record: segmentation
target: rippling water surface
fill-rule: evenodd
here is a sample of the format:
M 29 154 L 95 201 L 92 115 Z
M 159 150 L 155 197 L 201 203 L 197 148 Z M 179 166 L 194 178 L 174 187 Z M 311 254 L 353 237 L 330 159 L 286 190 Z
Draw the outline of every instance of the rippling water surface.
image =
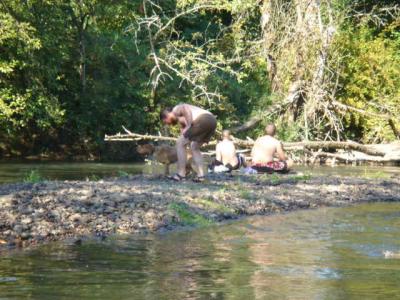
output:
M 151 165 L 142 163 L 108 163 L 86 162 L 20 162 L 0 161 L 0 184 L 5 183 L 20 182 L 33 170 L 43 178 L 53 180 L 71 180 L 96 179 L 124 174 L 139 174 L 143 173 L 150 174 L 162 174 L 164 170 L 162 166 L 155 164 Z M 365 177 L 381 177 L 400 176 L 400 167 L 390 166 L 339 166 L 335 167 L 323 166 L 296 166 L 294 171 L 308 173 L 315 176 L 322 175 L 331 175 Z M 171 166 L 171 173 L 175 171 L 174 166 Z
M 9 299 L 30 297 L 36 299 L 244 299 L 400 299 L 400 259 L 385 259 L 382 252 L 386 250 L 400 253 L 400 203 L 377 203 L 345 208 L 334 208 L 303 211 L 267 217 L 253 217 L 229 224 L 155 235 L 115 237 L 102 241 L 88 241 L 79 246 L 66 243 L 54 243 L 26 251 L 5 253 L 0 256 L 0 299 Z

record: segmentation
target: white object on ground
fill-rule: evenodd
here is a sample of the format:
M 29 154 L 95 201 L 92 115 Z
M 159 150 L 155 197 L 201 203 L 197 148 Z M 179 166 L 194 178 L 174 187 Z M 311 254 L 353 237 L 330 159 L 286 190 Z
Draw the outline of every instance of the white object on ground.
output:
M 385 250 L 387 251 L 383 251 L 384 257 L 387 258 L 395 258 L 400 259 L 400 252 L 398 253 L 396 253 L 391 251 Z
M 217 173 L 229 172 L 229 168 L 228 168 L 223 165 L 218 165 L 220 166 L 215 166 L 214 168 L 214 172 Z

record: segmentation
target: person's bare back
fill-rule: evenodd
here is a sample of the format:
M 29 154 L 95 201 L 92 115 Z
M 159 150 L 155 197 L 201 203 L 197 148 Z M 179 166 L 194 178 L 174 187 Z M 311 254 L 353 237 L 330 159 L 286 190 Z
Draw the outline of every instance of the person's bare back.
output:
M 233 170 L 237 170 L 243 166 L 244 166 L 244 159 L 236 152 L 236 148 L 234 143 L 231 138 L 229 129 L 222 132 L 222 140 L 216 146 L 216 157 L 209 166 L 210 172 L 232 172 Z
M 287 160 L 283 152 L 282 146 L 280 141 L 271 136 L 266 135 L 257 139 L 253 147 L 252 152 L 252 162 L 253 164 L 273 162 L 275 154 L 277 154 L 280 160 Z
M 216 147 L 216 159 L 221 162 L 225 165 L 238 166 L 239 162 L 234 143 L 231 140 L 225 139 L 224 140 L 218 143 Z
M 174 107 L 173 112 L 178 118 L 178 122 L 182 125 L 180 126 L 184 126 L 188 124 L 190 125 L 197 120 L 200 116 L 205 115 L 210 115 L 212 114 L 208 111 L 199 107 L 183 103 L 185 104 L 180 104 Z
M 282 143 L 274 137 L 276 130 L 275 125 L 271 124 L 265 128 L 266 135 L 261 137 L 257 139 L 253 147 L 251 155 L 252 157 L 252 164 L 264 164 L 269 163 L 274 161 L 274 156 L 276 155 L 280 161 L 286 161 L 286 156 L 283 149 Z

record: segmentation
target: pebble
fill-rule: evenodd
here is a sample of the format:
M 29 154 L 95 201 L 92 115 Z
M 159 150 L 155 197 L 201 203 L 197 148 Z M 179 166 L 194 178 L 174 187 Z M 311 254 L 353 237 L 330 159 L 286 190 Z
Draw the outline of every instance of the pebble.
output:
M 25 225 L 30 224 L 33 222 L 32 218 L 28 217 L 27 218 L 23 218 L 21 221 L 22 224 L 27 224 Z
M 68 218 L 72 221 L 75 222 L 80 222 L 82 218 L 80 214 L 78 213 L 76 213 L 72 215 Z
M 63 182 L 40 184 L 35 185 L 33 189 L 29 189 L 29 185 L 24 184 L 0 186 L 0 225 L 0 238 L 9 244 L 20 245 L 62 239 L 68 236 L 83 236 L 93 234 L 101 236 L 114 232 L 121 233 L 131 233 L 171 229 L 179 220 L 179 213 L 170 207 L 174 203 L 186 203 L 191 214 L 199 214 L 208 219 L 216 221 L 235 218 L 241 215 L 261 214 L 328 205 L 346 205 L 351 201 L 368 201 L 384 199 L 400 200 L 400 193 L 393 192 L 393 187 L 399 186 L 399 179 L 385 179 L 384 185 L 380 180 L 341 179 L 340 194 L 332 194 L 338 187 L 338 179 L 326 177 L 311 179 L 306 182 L 284 183 L 274 182 L 274 186 L 261 178 L 257 181 L 243 177 L 229 189 L 224 186 L 223 191 L 216 190 L 216 186 L 221 183 L 221 179 L 215 180 L 210 179 L 211 185 L 202 184 L 201 189 L 192 183 L 176 185 L 161 179 L 135 176 L 128 180 L 105 180 L 101 182 Z M 250 191 L 251 199 L 242 192 L 246 189 Z M 200 199 L 199 204 L 188 199 Z M 317 185 L 319 192 L 314 192 Z
M 23 226 L 18 224 L 17 226 L 16 224 L 13 228 L 13 231 L 18 235 L 20 235 L 21 234 L 23 230 Z

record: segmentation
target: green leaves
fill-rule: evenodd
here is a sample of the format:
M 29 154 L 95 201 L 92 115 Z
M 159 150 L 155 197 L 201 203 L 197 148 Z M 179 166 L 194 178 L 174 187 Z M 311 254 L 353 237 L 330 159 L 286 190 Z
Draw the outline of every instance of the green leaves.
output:
M 269 40 L 261 32 L 261 2 L 254 0 L 157 0 L 153 1 L 45 0 L 3 1 L 0 7 L 0 138 L 11 148 L 23 148 L 20 152 L 56 150 L 60 141 L 68 147 L 85 151 L 102 148 L 104 133 L 120 132 L 121 124 L 136 132 L 155 132 L 161 129 L 158 115 L 161 108 L 183 102 L 190 102 L 207 108 L 217 115 L 220 129 L 234 126 L 254 115 L 262 115 L 270 106 L 281 103 L 295 78 L 311 80 L 315 70 L 314 66 L 321 40 L 306 46 L 284 38 L 288 17 L 293 24 L 293 2 L 273 2 L 285 4 L 279 12 L 271 15 Z M 347 137 L 369 141 L 394 139 L 393 124 L 399 126 L 399 78 L 400 34 L 398 17 L 385 18 L 384 26 L 380 27 L 369 21 L 362 22 L 348 14 L 349 23 L 341 29 L 330 58 L 333 63 L 341 66 L 341 75 L 337 87 L 340 102 L 374 114 L 386 114 L 395 116 L 391 125 L 379 118 L 354 112 L 345 112 Z M 286 130 L 280 134 L 283 139 L 301 139 L 304 125 L 301 120 L 304 109 L 298 107 L 299 122 L 277 115 L 269 116 L 249 136 L 261 134 L 263 123 L 274 121 Z M 346 11 L 352 2 L 340 0 L 333 6 L 335 15 Z M 276 69 L 266 57 L 264 43 L 271 43 L 272 54 Z M 313 137 L 325 137 L 324 124 L 320 123 Z M 273 56 L 275 47 L 282 47 L 278 56 Z M 271 94 L 271 88 L 279 86 L 279 93 Z M 329 86 L 337 86 L 333 75 Z M 276 82 L 271 86 L 272 74 Z
M 343 71 L 341 75 L 341 89 L 339 94 L 341 102 L 345 103 L 353 107 L 364 110 L 366 114 L 350 112 L 346 119 L 349 131 L 358 131 L 362 138 L 367 142 L 378 141 L 389 141 L 396 138 L 392 129 L 387 119 L 391 116 L 399 125 L 400 101 L 400 38 L 398 34 L 399 24 L 399 19 L 388 25 L 378 34 L 376 28 L 365 24 L 358 28 L 349 27 L 344 29 L 340 36 L 337 46 L 342 49 L 344 56 Z

